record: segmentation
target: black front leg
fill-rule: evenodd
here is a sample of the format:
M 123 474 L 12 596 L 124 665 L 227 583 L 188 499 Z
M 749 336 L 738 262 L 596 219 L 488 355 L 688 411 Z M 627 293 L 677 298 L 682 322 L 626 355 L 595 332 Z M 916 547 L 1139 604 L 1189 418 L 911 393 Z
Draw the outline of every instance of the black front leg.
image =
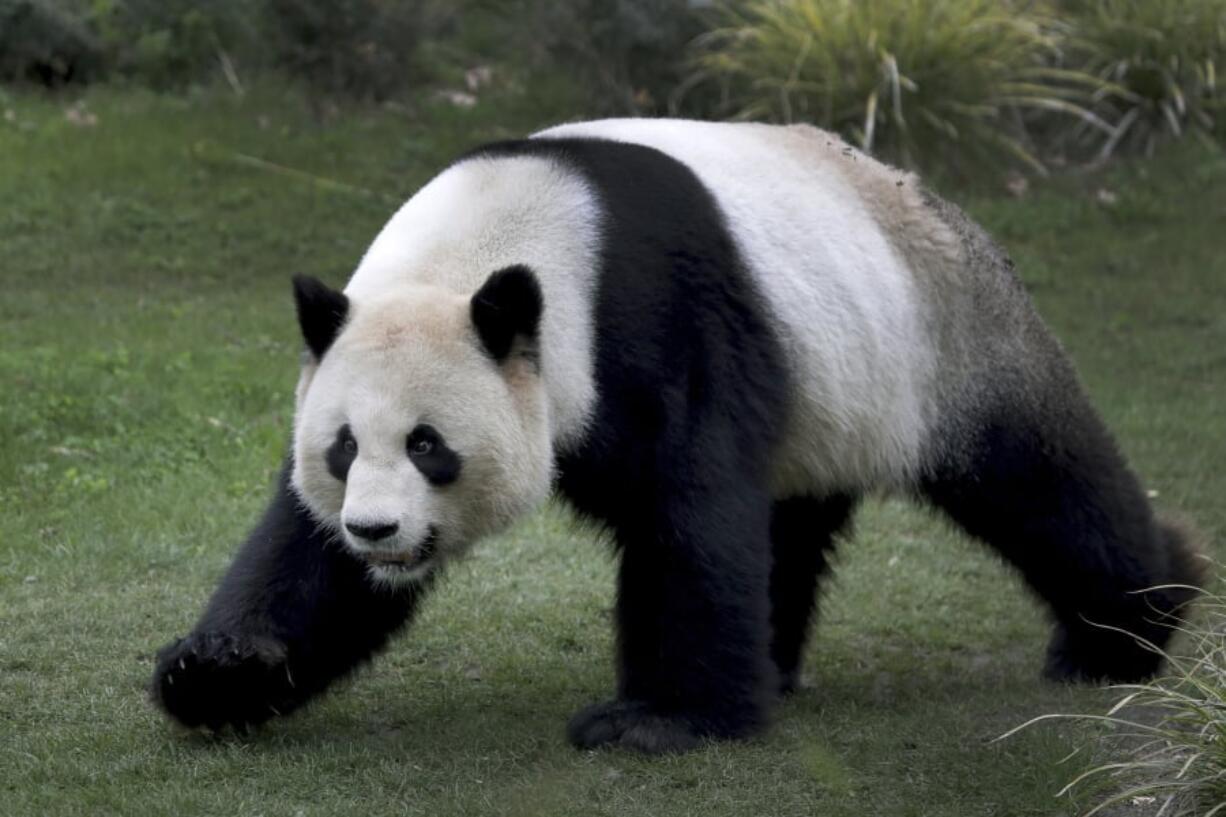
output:
M 750 735 L 763 726 L 778 681 L 770 655 L 770 581 L 769 498 L 752 489 L 712 492 L 691 489 L 655 513 L 652 525 L 617 531 L 622 550 L 617 605 L 620 668 L 617 699 L 584 709 L 570 720 L 570 741 L 582 748 L 615 745 L 650 753 L 686 751 L 707 738 L 736 738 Z
M 230 566 L 192 633 L 161 649 L 149 691 L 154 702 L 171 717 L 186 726 L 219 729 L 229 724 L 239 730 L 298 708 L 382 648 L 390 635 L 409 620 L 425 588 L 391 590 L 374 586 L 367 578 L 365 566 L 317 526 L 289 488 L 289 464 L 283 470 L 272 503 Z

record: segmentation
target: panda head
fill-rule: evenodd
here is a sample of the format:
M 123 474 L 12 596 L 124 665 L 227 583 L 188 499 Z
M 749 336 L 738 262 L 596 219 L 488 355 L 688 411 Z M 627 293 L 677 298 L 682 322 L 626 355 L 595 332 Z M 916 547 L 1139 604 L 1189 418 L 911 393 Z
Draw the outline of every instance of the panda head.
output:
M 307 350 L 297 391 L 292 485 L 314 518 L 368 564 L 373 580 L 397 585 L 421 581 L 480 537 L 498 530 L 542 500 L 549 490 L 552 462 L 545 391 L 539 371 L 537 337 L 543 305 L 537 278 L 526 267 L 511 267 L 494 273 L 476 293 L 464 295 L 430 285 L 409 285 L 368 300 L 353 300 L 312 278 L 296 277 L 294 283 L 298 315 Z

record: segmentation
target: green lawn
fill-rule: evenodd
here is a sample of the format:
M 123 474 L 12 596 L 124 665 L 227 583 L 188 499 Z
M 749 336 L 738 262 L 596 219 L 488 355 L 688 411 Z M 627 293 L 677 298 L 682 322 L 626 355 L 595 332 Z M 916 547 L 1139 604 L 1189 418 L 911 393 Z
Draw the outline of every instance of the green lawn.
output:
M 774 728 L 753 742 L 663 759 L 573 751 L 562 737 L 567 715 L 611 690 L 612 563 L 605 549 L 552 508 L 485 545 L 453 574 L 408 635 L 336 695 L 247 739 L 211 739 L 174 730 L 148 705 L 143 692 L 156 648 L 190 627 L 234 547 L 264 502 L 287 437 L 298 349 L 287 279 L 301 271 L 341 284 L 392 207 L 464 147 L 546 123 L 551 107 L 524 94 L 461 111 L 424 104 L 413 110 L 350 109 L 321 125 L 290 95 L 269 87 L 241 100 L 208 92 L 178 99 L 104 89 L 86 95 L 98 124 L 79 127 L 63 115 L 69 99 L 0 94 L 0 794 L 0 814 L 537 815 L 1072 815 L 1083 805 L 1052 796 L 1086 761 L 1088 751 L 1060 766 L 1060 759 L 1095 736 L 1074 726 L 1035 728 L 998 744 L 990 739 L 1043 711 L 1099 710 L 1110 696 L 1100 689 L 1060 689 L 1037 679 L 1047 632 L 1041 612 L 1001 564 L 930 516 L 894 502 L 869 504 L 843 556 L 807 666 L 808 687 L 779 708 Z M 1187 516 L 1214 540 L 1226 527 L 1226 157 L 1189 145 L 1147 163 L 1040 185 L 1022 200 L 954 194 L 1008 246 L 1043 311 L 1076 358 L 1091 393 L 1161 506 Z M 235 154 L 266 159 L 349 187 L 256 167 Z

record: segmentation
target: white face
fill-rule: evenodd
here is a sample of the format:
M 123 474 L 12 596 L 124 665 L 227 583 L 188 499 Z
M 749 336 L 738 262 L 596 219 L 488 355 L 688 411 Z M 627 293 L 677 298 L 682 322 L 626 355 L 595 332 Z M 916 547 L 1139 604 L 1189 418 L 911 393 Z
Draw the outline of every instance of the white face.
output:
M 347 324 L 320 363 L 308 362 L 299 383 L 295 424 L 293 486 L 314 517 L 368 564 L 374 581 L 398 584 L 420 581 L 481 537 L 497 531 L 540 502 L 549 490 L 552 463 L 544 388 L 533 363 L 515 355 L 500 365 L 485 354 L 469 319 L 469 299 L 435 287 L 412 287 L 374 301 L 351 302 Z

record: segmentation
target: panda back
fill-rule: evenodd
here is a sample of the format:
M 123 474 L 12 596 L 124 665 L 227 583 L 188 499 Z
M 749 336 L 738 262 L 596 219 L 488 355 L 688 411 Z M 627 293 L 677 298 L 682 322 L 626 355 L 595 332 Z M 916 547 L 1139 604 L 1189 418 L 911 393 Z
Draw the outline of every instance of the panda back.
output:
M 543 132 L 540 138 L 600 138 L 650 146 L 685 164 L 712 193 L 777 329 L 792 381 L 791 419 L 775 474 L 779 492 L 850 489 L 907 483 L 919 467 L 926 440 L 938 414 L 936 363 L 930 325 L 934 318 L 923 295 L 929 267 L 957 265 L 948 230 L 929 214 L 913 177 L 887 167 L 848 147 L 837 137 L 813 128 L 687 121 L 621 119 L 566 125 Z M 909 238 L 917 237 L 921 245 L 914 253 Z

